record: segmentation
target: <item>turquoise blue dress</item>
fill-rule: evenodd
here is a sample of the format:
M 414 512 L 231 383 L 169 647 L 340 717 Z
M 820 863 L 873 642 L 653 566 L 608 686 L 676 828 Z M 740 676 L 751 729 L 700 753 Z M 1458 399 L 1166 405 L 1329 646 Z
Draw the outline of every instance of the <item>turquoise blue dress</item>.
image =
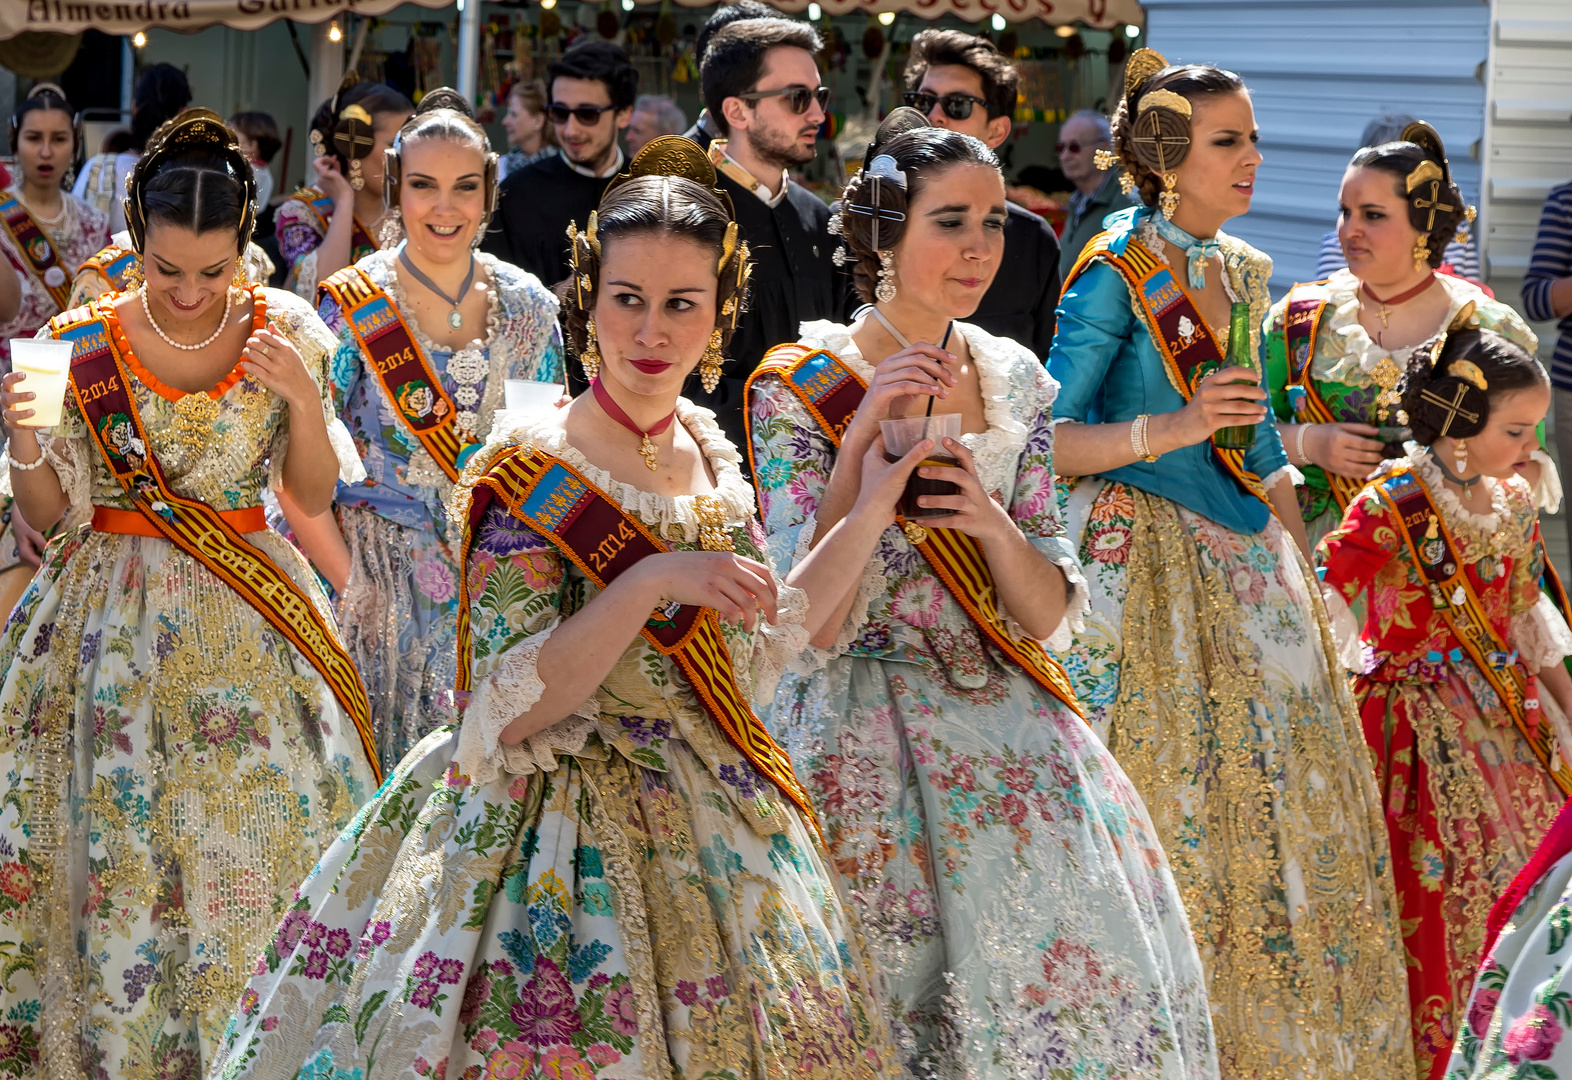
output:
M 336 510 L 351 557 L 350 581 L 337 603 L 346 644 L 363 677 L 371 701 L 379 758 L 390 768 L 426 734 L 456 719 L 452 698 L 457 652 L 455 633 L 458 601 L 457 530 L 449 521 L 445 506 L 454 486 L 395 414 L 380 380 L 373 375 L 337 302 L 324 292 L 318 313 L 339 340 L 329 374 L 335 403 L 366 466 L 365 481 L 338 484 Z M 477 346 L 455 351 L 435 346 L 414 321 L 398 279 L 394 251 L 378 251 L 356 263 L 392 298 L 459 411 L 460 425 L 469 420 L 477 446 L 489 432 L 508 378 L 562 383 L 562 353 L 556 299 L 533 275 L 485 254 L 475 255 L 494 286 L 494 300 Z
M 1105 473 L 1060 483 L 1067 524 L 1089 582 L 1091 608 L 1084 631 L 1060 655 L 1091 720 L 1150 808 L 1183 896 L 1206 967 L 1223 1075 L 1304 1078 L 1409 1076 L 1413 1069 L 1402 949 L 1380 805 L 1346 678 L 1336 659 L 1316 581 L 1304 557 L 1265 502 L 1245 489 L 1203 443 Z M 1048 369 L 1062 387 L 1054 410 L 1057 423 L 1117 423 L 1176 410 L 1184 405 L 1123 276 L 1103 257 L 1066 284 Z M 1267 316 L 1269 258 L 1221 232 L 1218 238 L 1229 290 L 1252 306 L 1252 328 Z M 1271 415 L 1262 422 L 1244 464 L 1271 485 L 1290 473 Z M 1119 256 L 1136 240 L 1158 255 L 1165 250 L 1145 207 L 1111 217 L 1108 250 Z M 1184 288 L 1183 257 L 1175 257 L 1174 284 Z

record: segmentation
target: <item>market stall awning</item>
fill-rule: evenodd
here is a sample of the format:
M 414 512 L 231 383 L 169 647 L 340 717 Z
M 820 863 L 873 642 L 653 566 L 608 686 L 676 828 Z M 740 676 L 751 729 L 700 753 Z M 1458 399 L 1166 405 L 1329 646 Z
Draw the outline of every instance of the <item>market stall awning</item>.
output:
M 815 0 L 826 15 L 840 15 L 861 12 L 871 14 L 890 11 L 911 13 L 930 20 L 949 15 L 971 22 L 982 22 L 997 14 L 1010 22 L 1022 22 L 1037 19 L 1056 25 L 1078 23 L 1104 30 L 1119 24 L 1142 25 L 1145 19 L 1138 0 Z M 770 5 L 784 12 L 796 14 L 807 11 L 811 0 L 766 0 Z M 706 6 L 714 0 L 677 0 L 684 6 Z
M 239 29 L 255 29 L 282 18 L 313 24 L 349 14 L 382 15 L 407 2 L 430 8 L 450 8 L 453 0 L 0 0 L 0 41 L 28 31 L 76 34 L 89 29 L 120 36 L 155 27 L 176 30 L 193 30 L 220 24 Z

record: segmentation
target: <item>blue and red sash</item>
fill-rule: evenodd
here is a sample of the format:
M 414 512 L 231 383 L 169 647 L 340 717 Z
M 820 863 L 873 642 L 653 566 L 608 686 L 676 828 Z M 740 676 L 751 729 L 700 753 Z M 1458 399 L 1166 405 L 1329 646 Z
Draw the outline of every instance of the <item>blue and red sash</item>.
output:
M 68 305 L 72 281 L 52 241 L 19 199 L 9 192 L 0 191 L 0 226 L 4 227 L 24 261 L 28 270 L 62 310 Z

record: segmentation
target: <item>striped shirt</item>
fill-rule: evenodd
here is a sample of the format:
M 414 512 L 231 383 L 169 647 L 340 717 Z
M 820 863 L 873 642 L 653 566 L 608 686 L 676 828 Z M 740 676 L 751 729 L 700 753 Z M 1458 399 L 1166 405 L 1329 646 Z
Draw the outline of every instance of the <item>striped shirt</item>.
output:
M 1482 282 L 1478 253 L 1472 235 L 1464 243 L 1450 242 L 1443 254 L 1443 263 L 1450 264 L 1457 275 L 1478 282 Z M 1316 275 L 1320 280 L 1328 277 L 1337 270 L 1346 266 L 1346 261 L 1335 229 L 1324 235 L 1318 258 Z
M 1572 182 L 1551 189 L 1545 202 L 1532 255 L 1522 288 L 1525 315 L 1532 321 L 1550 321 L 1556 318 L 1552 305 L 1552 288 L 1557 279 L 1572 275 Z M 1551 380 L 1556 389 L 1572 391 L 1572 311 L 1559 320 L 1559 335 L 1551 365 Z

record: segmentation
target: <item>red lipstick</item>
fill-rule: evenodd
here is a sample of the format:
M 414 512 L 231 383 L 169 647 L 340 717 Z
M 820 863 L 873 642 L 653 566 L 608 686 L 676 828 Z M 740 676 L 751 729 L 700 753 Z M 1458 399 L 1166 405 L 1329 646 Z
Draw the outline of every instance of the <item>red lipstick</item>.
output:
M 672 363 L 653 358 L 629 358 L 628 362 L 643 373 L 654 375 L 661 373 L 672 367 Z

